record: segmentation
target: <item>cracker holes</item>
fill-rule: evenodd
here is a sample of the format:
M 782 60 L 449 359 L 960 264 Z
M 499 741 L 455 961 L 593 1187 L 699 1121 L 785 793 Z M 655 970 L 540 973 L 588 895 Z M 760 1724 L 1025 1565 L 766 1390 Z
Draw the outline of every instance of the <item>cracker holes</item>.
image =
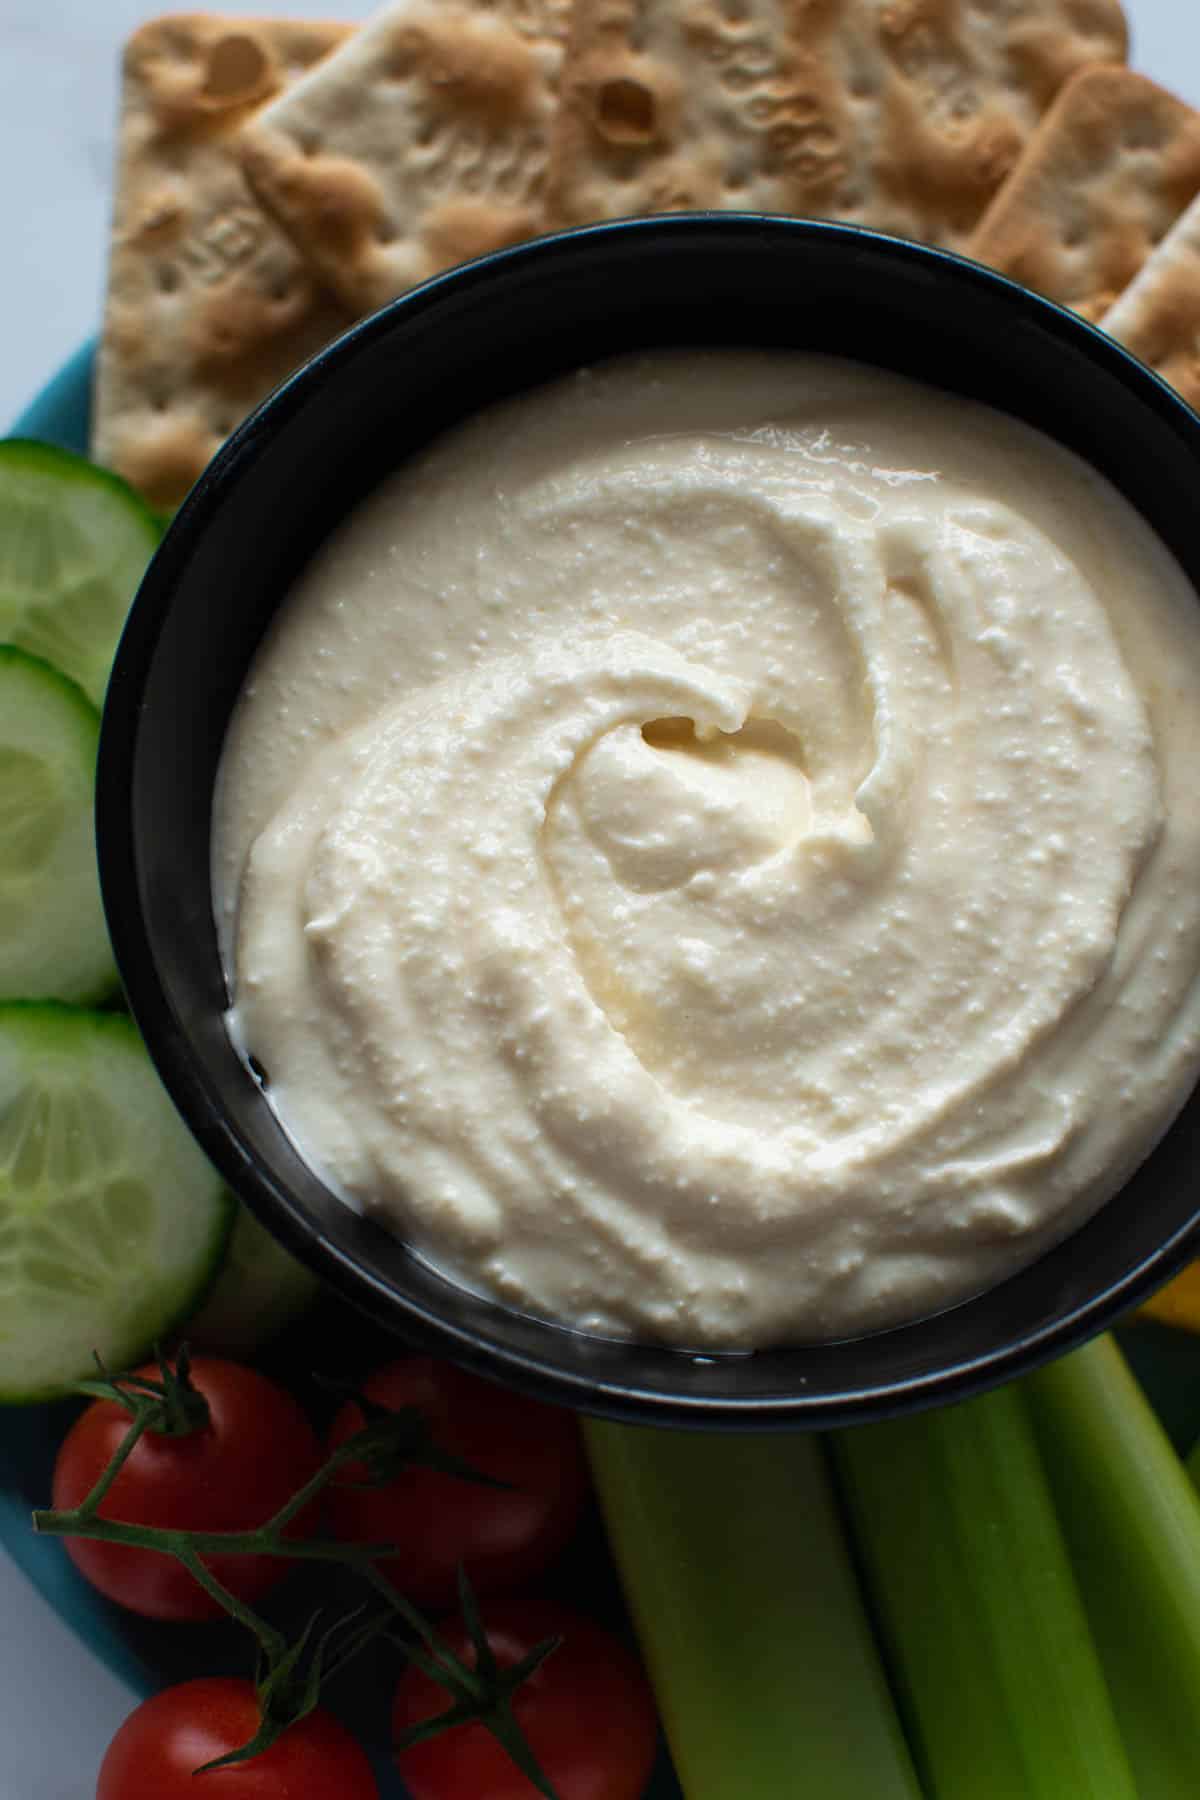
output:
M 257 95 L 268 69 L 267 57 L 259 44 L 247 35 L 234 33 L 217 40 L 208 52 L 205 65 L 204 90 L 207 96 L 223 104 L 233 105 Z
M 627 145 L 646 145 L 653 141 L 656 131 L 656 113 L 655 96 L 646 86 L 629 78 L 615 78 L 600 86 L 595 99 L 595 120 L 600 134 L 611 143 Z
M 381 220 L 376 226 L 373 233 L 374 241 L 381 246 L 389 245 L 395 242 L 398 235 L 396 228 L 392 223 L 386 220 Z
M 177 292 L 181 285 L 181 277 L 177 268 L 170 264 L 161 264 L 156 266 L 155 273 L 155 281 L 157 289 L 161 294 L 168 295 Z
M 1130 118 L 1123 135 L 1124 146 L 1131 151 L 1159 151 L 1162 146 L 1162 135 L 1158 119 L 1149 116 L 1141 118 Z

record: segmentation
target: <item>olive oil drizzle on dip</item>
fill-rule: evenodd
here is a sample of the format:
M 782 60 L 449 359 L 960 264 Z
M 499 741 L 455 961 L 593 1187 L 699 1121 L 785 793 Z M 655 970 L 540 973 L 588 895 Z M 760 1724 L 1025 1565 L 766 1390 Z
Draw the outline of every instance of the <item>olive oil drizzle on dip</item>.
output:
M 483 413 L 398 471 L 337 531 L 297 584 L 262 647 L 229 731 L 216 794 L 214 892 L 237 999 L 230 1029 L 269 1073 L 271 1099 L 301 1151 L 351 1203 L 376 1215 L 447 1273 L 518 1308 L 593 1331 L 702 1347 L 748 1347 L 864 1331 L 943 1308 L 1022 1266 L 1104 1203 L 1153 1145 L 1192 1087 L 1200 1060 L 1200 607 L 1181 571 L 1147 526 L 1101 478 L 1048 439 L 997 413 L 859 365 L 798 355 L 710 352 L 623 359 Z

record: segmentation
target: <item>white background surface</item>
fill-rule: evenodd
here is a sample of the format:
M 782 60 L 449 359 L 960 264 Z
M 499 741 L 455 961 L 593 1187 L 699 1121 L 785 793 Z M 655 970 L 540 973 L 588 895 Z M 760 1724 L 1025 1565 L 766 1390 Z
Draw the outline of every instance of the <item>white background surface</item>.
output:
M 142 0 L 0 0 L 0 430 L 6 427 L 47 377 L 97 325 L 102 290 L 119 44 L 140 21 L 166 9 L 357 19 L 369 9 L 370 0 L 257 0 L 173 8 Z M 107 1741 L 132 1702 L 130 1694 L 80 1647 L 0 1550 L 0 1800 L 92 1800 L 97 1767 Z M 1133 29 L 1132 63 L 1200 106 L 1200 10 L 1193 0 L 1125 0 Z

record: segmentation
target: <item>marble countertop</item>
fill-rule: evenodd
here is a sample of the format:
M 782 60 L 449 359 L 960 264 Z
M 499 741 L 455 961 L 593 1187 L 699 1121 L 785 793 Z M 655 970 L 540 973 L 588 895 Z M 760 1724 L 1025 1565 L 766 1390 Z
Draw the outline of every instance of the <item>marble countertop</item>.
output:
M 97 326 L 103 285 L 120 42 L 145 18 L 170 9 L 138 0 L 0 0 L 0 219 L 3 225 L 3 332 L 0 336 L 0 428 L 9 423 L 47 378 Z M 103 1747 L 133 1701 L 130 1692 L 90 1656 L 0 1550 L 0 1800 L 90 1800 Z M 1126 0 L 1133 27 L 1133 64 L 1200 106 L 1200 11 L 1178 0 Z M 216 13 L 357 18 L 368 9 L 364 0 L 253 0 L 252 6 L 217 2 L 205 9 Z

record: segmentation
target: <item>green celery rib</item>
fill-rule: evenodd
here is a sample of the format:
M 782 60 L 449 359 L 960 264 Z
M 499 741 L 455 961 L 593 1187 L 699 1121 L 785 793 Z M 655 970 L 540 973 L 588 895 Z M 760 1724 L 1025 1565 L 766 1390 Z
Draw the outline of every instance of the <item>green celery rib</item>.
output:
M 812 1437 L 669 1432 L 588 1421 L 586 1442 L 611 1541 L 686 1800 L 919 1800 L 918 1788 L 845 1543 L 822 1444 Z
M 1114 1340 L 1105 1336 L 1038 1372 L 1024 1384 L 1034 1426 L 1142 1800 L 1193 1800 L 1200 1791 L 1200 1499 Z
M 933 1800 L 1136 1800 L 1136 1790 L 1020 1392 L 1010 1387 L 950 1407 L 835 1434 L 835 1449 L 866 1574 L 893 1663 L 921 1773 Z

